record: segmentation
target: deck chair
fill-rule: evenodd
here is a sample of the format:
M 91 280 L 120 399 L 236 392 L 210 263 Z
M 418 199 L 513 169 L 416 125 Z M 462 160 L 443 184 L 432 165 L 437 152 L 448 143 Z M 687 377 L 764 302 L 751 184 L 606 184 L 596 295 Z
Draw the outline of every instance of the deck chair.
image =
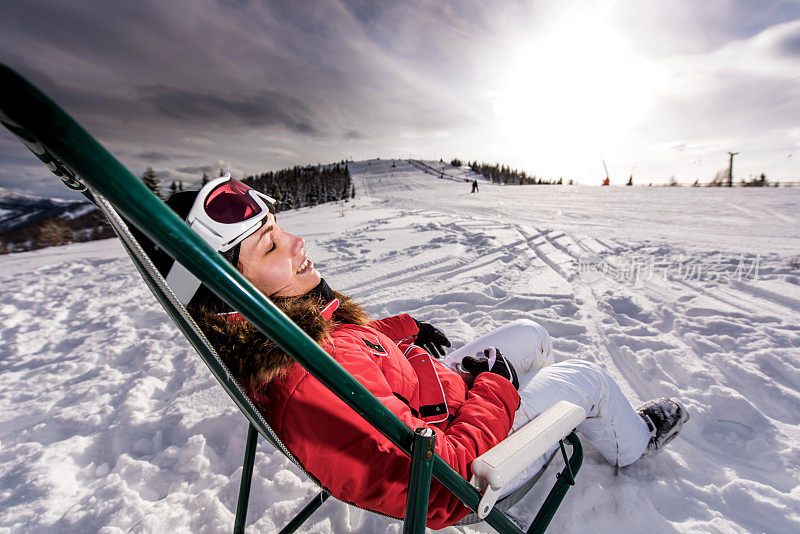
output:
M 583 457 L 581 444 L 573 429 L 587 416 L 582 409 L 565 401 L 557 404 L 472 462 L 473 478 L 468 482 L 434 452 L 435 434 L 430 428 L 410 429 L 209 246 L 54 102 L 10 68 L 0 64 L 0 85 L 4 91 L 0 101 L 0 121 L 26 145 L 68 188 L 81 192 L 103 212 L 150 290 L 248 421 L 248 432 L 233 532 L 244 532 L 251 480 L 258 437 L 263 437 L 320 486 L 320 491 L 281 532 L 295 532 L 330 495 L 281 442 L 216 353 L 131 233 L 129 224 L 134 225 L 190 271 L 411 458 L 408 494 L 404 519 L 404 532 L 424 533 L 431 477 L 435 478 L 474 512 L 458 524 L 485 521 L 500 533 L 520 534 L 524 531 L 505 513 L 538 481 L 560 450 L 564 465 L 527 532 L 544 532 L 580 469 Z M 498 503 L 503 488 L 532 461 L 554 449 L 542 470 L 522 487 Z M 571 445 L 571 455 L 567 454 L 565 443 Z

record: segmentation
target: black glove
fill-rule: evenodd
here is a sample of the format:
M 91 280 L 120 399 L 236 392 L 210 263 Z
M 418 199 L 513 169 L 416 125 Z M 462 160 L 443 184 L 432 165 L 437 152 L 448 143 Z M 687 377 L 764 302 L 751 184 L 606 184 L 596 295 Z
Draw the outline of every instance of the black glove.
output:
M 492 347 L 484 349 L 484 357 L 468 356 L 462 359 L 460 366 L 465 371 L 475 377 L 484 372 L 489 372 L 497 374 L 511 381 L 516 390 L 519 388 L 519 382 L 517 374 L 511 363 L 501 354 L 500 350 Z
M 451 347 L 451 343 L 444 333 L 429 323 L 425 322 L 420 322 L 415 319 L 414 320 L 420 330 L 413 344 L 422 347 L 435 358 L 442 358 L 445 354 L 444 347 Z

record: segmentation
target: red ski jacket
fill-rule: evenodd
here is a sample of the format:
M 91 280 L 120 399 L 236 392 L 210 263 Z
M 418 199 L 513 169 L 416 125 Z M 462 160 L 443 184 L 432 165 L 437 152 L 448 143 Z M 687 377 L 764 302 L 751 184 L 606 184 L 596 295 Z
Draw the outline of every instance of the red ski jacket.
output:
M 469 481 L 472 461 L 508 435 L 519 403 L 518 393 L 507 379 L 491 373 L 481 373 L 469 391 L 460 376 L 442 365 L 421 348 L 412 344 L 419 329 L 411 316 L 404 314 L 372 322 L 366 326 L 346 324 L 333 326 L 331 339 L 322 346 L 331 356 L 412 429 L 429 425 L 436 433 L 436 453 Z M 399 518 L 404 516 L 411 460 L 394 445 L 299 365 L 294 364 L 283 378 L 274 380 L 268 389 L 265 412 L 270 424 L 293 455 L 339 500 Z M 439 529 L 454 523 L 470 512 L 452 493 L 434 479 L 431 486 L 427 527 Z

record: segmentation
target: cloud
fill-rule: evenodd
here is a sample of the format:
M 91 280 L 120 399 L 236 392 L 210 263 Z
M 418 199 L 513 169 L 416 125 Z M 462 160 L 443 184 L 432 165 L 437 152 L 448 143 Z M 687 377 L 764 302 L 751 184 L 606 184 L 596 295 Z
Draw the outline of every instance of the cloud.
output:
M 650 57 L 660 58 L 688 54 L 707 54 L 734 41 L 746 40 L 777 24 L 800 17 L 800 2 L 789 0 L 713 0 L 702 2 L 691 0 L 673 0 L 669 2 L 642 2 L 638 0 L 619 0 L 609 14 L 618 32 L 636 45 L 637 51 Z
M 263 91 L 257 94 L 240 96 L 206 93 L 184 89 L 161 86 L 147 86 L 138 88 L 139 93 L 144 101 L 151 105 L 163 116 L 173 118 L 185 124 L 202 124 L 223 129 L 239 126 L 245 126 L 255 128 L 267 126 L 280 126 L 301 134 L 318 134 L 310 108 L 297 98 L 277 91 Z
M 736 170 L 742 175 L 766 173 L 770 176 L 790 177 L 792 160 L 786 158 L 795 143 L 791 133 L 800 121 L 800 55 L 786 54 L 786 43 L 792 41 L 800 32 L 800 20 L 773 25 L 747 38 L 735 40 L 706 53 L 678 54 L 659 60 L 658 67 L 662 73 L 652 105 L 631 136 L 627 150 L 647 154 L 648 160 L 641 163 L 641 170 L 665 177 L 679 165 L 683 166 L 683 173 L 695 177 L 711 178 L 717 170 L 727 162 L 727 151 L 738 151 Z
M 349 130 L 344 134 L 344 138 L 348 140 L 360 140 L 365 138 L 365 135 L 358 131 L 353 130 Z
M 198 174 L 205 173 L 209 175 L 214 172 L 215 168 L 213 165 L 202 165 L 198 166 L 193 166 L 179 167 L 174 170 L 179 173 Z
M 169 161 L 177 157 L 173 155 L 156 151 L 149 151 L 136 154 L 132 156 L 142 160 L 156 163 L 161 162 Z
M 275 133 L 280 130 L 330 143 L 341 139 L 341 132 L 365 132 L 389 135 L 397 127 L 440 130 L 468 120 L 452 94 L 452 83 L 471 71 L 463 61 L 481 27 L 476 25 L 472 36 L 464 32 L 461 11 L 427 0 L 403 6 L 390 2 L 341 2 L 334 0 L 306 4 L 277 1 L 231 3 L 227 2 L 176 0 L 167 3 L 144 0 L 128 4 L 102 2 L 60 3 L 32 0 L 24 3 L 4 5 L 0 25 L 4 40 L 0 60 L 17 68 L 106 143 L 116 143 L 132 154 L 142 153 L 142 146 L 158 144 L 179 149 L 185 138 L 198 138 L 206 127 L 229 132 L 239 128 Z M 314 158 L 313 150 L 299 148 L 297 139 L 291 151 Z M 353 134 L 345 134 L 347 141 L 364 141 Z M 216 145 L 226 153 L 231 144 Z M 200 155 L 197 146 L 190 147 L 194 155 Z
M 800 57 L 800 25 L 789 25 L 786 32 L 777 39 L 776 48 L 780 53 L 793 57 Z
M 784 40 L 781 44 L 781 50 L 788 55 L 795 56 L 800 56 L 800 35 L 793 35 Z
M 242 177 L 247 171 L 238 167 L 226 160 L 219 159 L 214 162 L 206 164 L 180 167 L 173 169 L 180 174 L 186 174 L 197 175 L 197 179 L 204 173 L 211 177 L 217 177 L 220 170 L 230 172 L 235 177 Z
M 83 196 L 68 189 L 63 185 L 58 177 L 53 174 L 14 136 L 6 128 L 0 127 L 0 176 L 0 187 L 19 191 L 30 194 L 46 197 L 53 197 L 68 198 L 73 200 L 82 199 Z
M 177 176 L 198 176 L 205 169 L 215 172 L 220 167 L 203 163 L 222 159 L 254 172 L 311 162 L 396 155 L 433 158 L 460 153 L 464 158 L 507 161 L 539 175 L 544 167 L 562 169 L 570 163 L 548 152 L 549 167 L 528 140 L 520 154 L 499 139 L 504 125 L 493 116 L 492 92 L 508 82 L 509 57 L 544 31 L 565 28 L 564 22 L 583 17 L 626 40 L 631 49 L 666 73 L 656 86 L 653 106 L 625 149 L 628 160 L 647 161 L 647 147 L 679 142 L 694 146 L 715 146 L 726 138 L 754 139 L 797 118 L 792 78 L 800 52 L 800 31 L 783 23 L 800 17 L 800 2 L 728 0 L 701 2 L 678 0 L 665 5 L 626 0 L 599 4 L 585 0 L 490 3 L 473 0 L 321 0 L 316 2 L 183 0 L 126 2 L 30 0 L 3 4 L 0 27 L 4 39 L 0 60 L 17 69 L 51 96 L 137 174 L 148 164 Z M 9 181 L 11 168 L 48 179 L 46 168 L 12 164 L 0 150 L 0 167 Z M 533 72 L 531 88 L 558 84 Z M 615 84 L 615 80 L 591 79 L 581 89 L 590 92 L 594 83 Z
M 747 129 L 763 127 L 771 129 L 793 127 L 800 119 L 800 54 L 791 57 L 786 54 L 786 43 L 800 38 L 800 20 L 773 26 L 748 39 L 734 42 L 708 53 L 676 56 L 662 63 L 666 73 L 665 84 L 661 92 L 657 109 L 664 115 L 655 118 L 660 124 L 692 124 L 687 130 L 699 135 L 711 135 L 716 132 L 745 134 Z

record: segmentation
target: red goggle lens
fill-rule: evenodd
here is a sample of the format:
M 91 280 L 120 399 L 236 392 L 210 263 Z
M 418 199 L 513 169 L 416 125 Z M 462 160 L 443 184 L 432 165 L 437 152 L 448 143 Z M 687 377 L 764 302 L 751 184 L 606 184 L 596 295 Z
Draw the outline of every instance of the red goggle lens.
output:
M 204 204 L 204 209 L 207 215 L 214 221 L 227 224 L 242 222 L 260 213 L 261 208 L 248 192 L 251 188 L 233 178 L 217 187 L 206 197 Z

